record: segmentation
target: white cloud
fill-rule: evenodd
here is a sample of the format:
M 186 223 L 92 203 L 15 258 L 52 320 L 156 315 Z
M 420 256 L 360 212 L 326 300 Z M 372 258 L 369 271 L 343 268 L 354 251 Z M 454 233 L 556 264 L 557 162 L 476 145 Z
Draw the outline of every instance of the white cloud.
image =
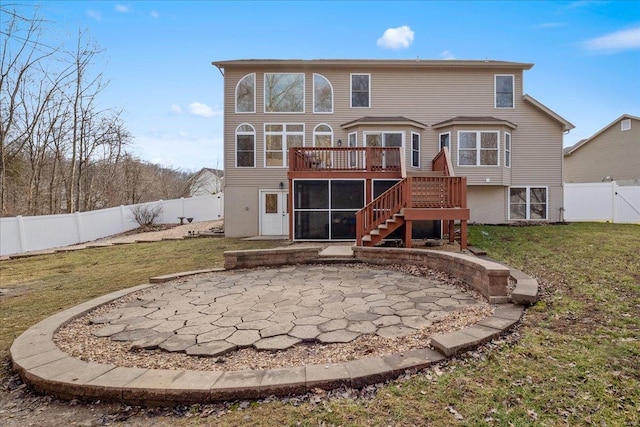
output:
M 396 28 L 388 28 L 384 33 L 377 41 L 377 45 L 382 48 L 389 49 L 406 49 L 411 45 L 414 39 L 414 31 L 411 30 L 409 26 L 404 25 Z
M 441 59 L 446 60 L 450 60 L 455 59 L 455 56 L 450 51 L 446 50 L 440 53 L 440 55 Z
M 159 18 L 159 13 L 156 11 L 151 11 L 150 14 L 151 17 L 155 19 Z
M 88 16 L 95 19 L 95 20 L 100 21 L 102 18 L 102 14 L 99 12 L 95 10 L 88 10 L 87 13 Z
M 207 105 L 197 102 L 195 102 L 189 105 L 189 112 L 193 115 L 202 117 L 209 118 L 222 115 L 222 112 L 219 107 L 213 108 Z
M 118 4 L 116 4 L 114 8 L 115 11 L 121 13 L 128 13 L 130 10 L 130 6 L 126 5 Z
M 622 30 L 609 34 L 588 40 L 583 43 L 583 46 L 588 50 L 600 52 L 607 52 L 640 49 L 640 27 Z
M 170 107 L 170 112 L 176 114 L 180 114 L 182 111 L 181 106 L 177 104 L 172 104 Z

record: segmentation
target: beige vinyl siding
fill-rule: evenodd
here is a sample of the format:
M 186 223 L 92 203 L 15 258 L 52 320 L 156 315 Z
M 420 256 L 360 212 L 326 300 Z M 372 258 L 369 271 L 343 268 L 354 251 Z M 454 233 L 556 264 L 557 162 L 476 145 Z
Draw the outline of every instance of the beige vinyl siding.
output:
M 497 224 L 507 222 L 507 207 L 508 203 L 507 196 L 507 192 L 503 186 L 470 186 L 467 192 L 467 204 L 470 210 L 470 223 L 487 224 Z
M 313 129 L 319 124 L 325 123 L 332 127 L 334 145 L 340 138 L 346 147 L 349 132 L 357 132 L 357 146 L 364 146 L 363 131 L 404 131 L 404 153 L 408 170 L 415 172 L 420 170 L 411 167 L 411 131 L 419 133 L 421 138 L 420 164 L 423 171 L 431 171 L 431 162 L 439 150 L 439 133 L 451 131 L 451 154 L 456 174 L 468 177 L 472 221 L 489 223 L 505 222 L 507 218 L 507 195 L 509 186 L 544 186 L 560 188 L 549 193 L 554 208 L 562 204 L 562 125 L 523 99 L 522 69 L 507 66 L 490 68 L 461 66 L 452 63 L 450 67 L 387 67 L 374 64 L 355 64 L 339 65 L 310 61 L 302 64 L 297 62 L 265 65 L 237 64 L 225 66 L 224 134 L 225 198 L 229 207 L 225 208 L 226 230 L 229 235 L 250 235 L 258 233 L 258 189 L 276 189 L 281 181 L 287 186 L 287 168 L 264 168 L 264 123 L 305 123 L 305 146 L 313 146 Z M 305 73 L 305 113 L 264 113 L 264 74 L 272 72 Z M 499 166 L 457 167 L 457 132 L 462 129 L 481 131 L 499 130 Z M 242 122 L 252 125 L 256 132 L 256 168 L 235 168 L 235 130 Z M 256 113 L 235 114 L 235 88 L 240 78 L 251 73 L 256 75 Z M 313 73 L 327 77 L 333 88 L 333 113 L 313 113 Z M 350 108 L 350 76 L 354 74 L 370 74 L 371 108 Z M 496 73 L 514 75 L 515 108 L 494 108 L 494 86 Z M 489 116 L 514 123 L 518 128 L 512 129 L 504 125 L 455 125 L 435 130 L 432 125 L 459 116 Z M 408 123 L 402 126 L 387 124 L 369 125 L 362 124 L 344 130 L 341 125 L 366 116 L 402 116 L 426 125 L 427 129 L 419 129 Z M 512 135 L 511 168 L 504 167 L 504 131 Z M 487 187 L 473 194 L 485 195 L 488 199 L 472 196 L 475 187 Z
M 621 120 L 617 121 L 604 131 L 564 158 L 565 176 L 565 181 L 578 183 L 595 182 L 601 182 L 605 176 L 617 181 L 640 179 L 640 120 L 631 119 L 631 130 L 621 131 Z

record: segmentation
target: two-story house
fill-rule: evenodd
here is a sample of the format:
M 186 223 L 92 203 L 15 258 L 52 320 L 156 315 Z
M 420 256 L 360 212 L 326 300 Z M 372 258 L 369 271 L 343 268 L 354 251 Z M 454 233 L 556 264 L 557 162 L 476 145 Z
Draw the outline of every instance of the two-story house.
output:
M 287 235 L 294 240 L 354 240 L 366 244 L 375 243 L 400 225 L 406 239 L 418 233 L 448 234 L 453 237 L 453 221 L 459 221 L 466 237 L 466 221 L 495 224 L 516 221 L 558 221 L 563 202 L 562 157 L 563 134 L 574 126 L 530 96 L 523 94 L 523 74 L 533 64 L 483 60 L 235 60 L 212 62 L 224 76 L 225 233 L 230 237 L 261 235 Z
M 565 150 L 564 159 L 564 175 L 566 183 L 586 183 L 608 181 L 617 181 L 619 185 L 635 185 L 640 182 L 640 117 L 627 114 L 623 114 L 590 137 L 582 140 Z

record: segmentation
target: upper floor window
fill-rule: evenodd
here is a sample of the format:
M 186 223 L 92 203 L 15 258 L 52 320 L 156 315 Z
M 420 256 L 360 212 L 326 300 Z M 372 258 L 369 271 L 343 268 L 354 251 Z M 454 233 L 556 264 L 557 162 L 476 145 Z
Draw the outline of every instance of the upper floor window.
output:
M 265 167 L 284 167 L 288 164 L 287 155 L 289 147 L 300 147 L 304 146 L 304 124 L 265 124 Z
M 479 131 L 470 132 L 468 131 L 460 131 L 458 134 L 458 166 L 498 166 L 499 153 L 498 132 L 488 131 L 483 132 Z
M 626 131 L 631 129 L 631 120 L 629 119 L 625 119 L 621 121 L 621 131 Z
M 236 87 L 236 113 L 255 113 L 255 73 L 244 76 L 239 82 Z
M 351 107 L 356 108 L 366 108 L 370 107 L 370 74 L 351 74 Z
M 412 140 L 411 153 L 411 166 L 416 168 L 420 168 L 420 134 L 412 132 L 411 136 Z
M 511 134 L 505 132 L 504 137 L 504 147 L 505 151 L 504 158 L 504 163 L 505 167 L 510 167 L 511 165 Z
M 265 88 L 264 89 L 264 111 L 268 113 L 272 112 L 279 113 L 304 113 L 304 74 L 300 73 L 266 73 L 264 81 Z
M 319 74 L 314 74 L 313 77 L 314 109 L 314 113 L 333 113 L 333 89 L 328 79 Z
M 451 147 L 450 145 L 451 133 L 449 132 L 446 133 L 441 133 L 439 136 L 439 151 L 441 151 L 445 146 L 449 151 L 450 153 Z
M 250 124 L 241 124 L 236 130 L 236 167 L 255 167 L 255 129 Z
M 514 108 L 514 75 L 495 75 L 495 108 Z

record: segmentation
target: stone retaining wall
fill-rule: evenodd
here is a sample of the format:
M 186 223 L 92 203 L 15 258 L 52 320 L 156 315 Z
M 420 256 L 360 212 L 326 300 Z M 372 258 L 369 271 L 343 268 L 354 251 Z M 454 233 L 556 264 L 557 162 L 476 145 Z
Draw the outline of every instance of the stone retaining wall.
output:
M 507 303 L 509 299 L 507 287 L 511 269 L 497 263 L 469 256 L 462 254 L 421 249 L 353 247 L 354 255 L 356 259 L 373 264 L 399 264 L 420 266 L 444 272 L 460 279 L 484 296 L 490 304 Z
M 302 264 L 317 260 L 322 247 L 289 247 L 287 248 L 264 249 L 252 250 L 228 251 L 224 252 L 224 268 L 228 270 L 240 268 L 251 268 L 261 266 L 271 266 L 297 264 Z

